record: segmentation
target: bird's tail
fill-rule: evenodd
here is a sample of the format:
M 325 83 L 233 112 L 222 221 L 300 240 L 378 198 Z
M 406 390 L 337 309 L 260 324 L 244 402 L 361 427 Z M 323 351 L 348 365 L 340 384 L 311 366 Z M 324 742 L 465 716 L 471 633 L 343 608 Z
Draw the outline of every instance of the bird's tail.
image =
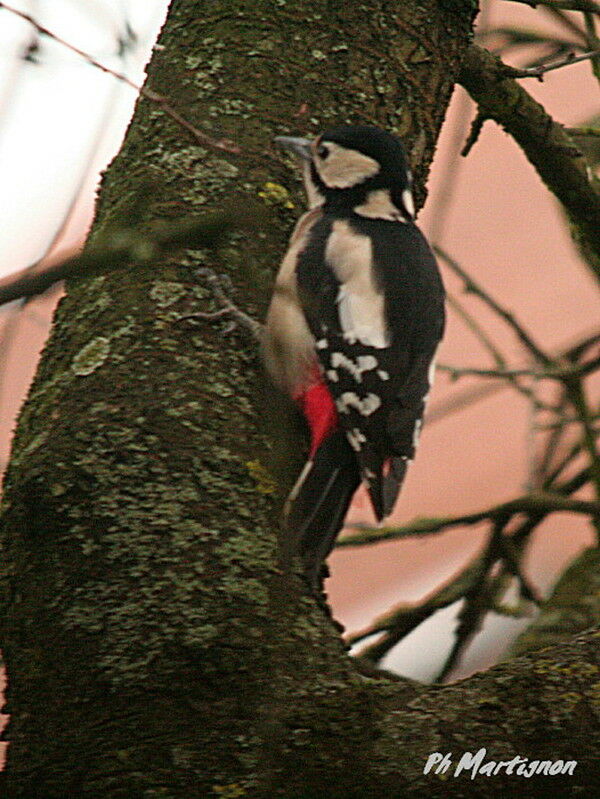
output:
M 363 479 L 366 485 L 373 509 L 378 521 L 382 521 L 392 512 L 404 480 L 408 465 L 410 461 L 407 456 L 393 456 L 371 469 L 363 467 Z
M 347 510 L 360 481 L 360 473 L 356 456 L 343 431 L 337 429 L 325 439 L 312 457 L 308 460 L 288 498 L 285 512 L 288 543 L 296 554 L 300 554 L 304 562 L 305 572 L 313 587 L 319 589 L 322 565 L 332 548 L 344 521 Z

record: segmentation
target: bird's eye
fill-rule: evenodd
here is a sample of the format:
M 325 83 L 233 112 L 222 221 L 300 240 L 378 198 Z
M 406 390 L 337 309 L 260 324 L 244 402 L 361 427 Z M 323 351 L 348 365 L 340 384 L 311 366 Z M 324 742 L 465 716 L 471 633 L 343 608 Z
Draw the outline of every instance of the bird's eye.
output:
M 319 144 L 316 150 L 317 155 L 321 158 L 324 159 L 328 156 L 329 152 L 329 148 L 325 145 L 323 144 Z

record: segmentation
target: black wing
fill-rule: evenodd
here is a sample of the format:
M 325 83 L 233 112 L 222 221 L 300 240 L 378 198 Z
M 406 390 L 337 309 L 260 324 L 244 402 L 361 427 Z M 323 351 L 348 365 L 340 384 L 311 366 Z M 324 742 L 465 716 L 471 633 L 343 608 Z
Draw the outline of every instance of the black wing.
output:
M 297 271 L 299 292 L 306 318 L 316 341 L 317 354 L 349 442 L 357 454 L 363 479 L 367 485 L 376 515 L 380 519 L 389 514 L 396 500 L 408 462 L 413 456 L 431 382 L 431 363 L 444 330 L 444 291 L 435 260 L 425 239 L 414 224 L 367 219 L 353 216 L 350 224 L 353 231 L 371 239 L 372 261 L 370 266 L 377 291 L 384 299 L 384 316 L 389 340 L 371 345 L 366 335 L 358 339 L 343 328 L 339 310 L 341 281 L 326 256 L 326 245 L 335 219 L 324 217 L 316 227 L 299 260 Z

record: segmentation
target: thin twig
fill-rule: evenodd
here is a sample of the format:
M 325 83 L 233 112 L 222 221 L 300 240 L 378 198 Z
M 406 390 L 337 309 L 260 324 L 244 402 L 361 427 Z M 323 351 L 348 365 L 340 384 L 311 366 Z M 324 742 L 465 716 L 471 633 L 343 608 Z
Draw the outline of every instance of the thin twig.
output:
M 545 12 L 565 28 L 571 32 L 574 36 L 582 41 L 590 50 L 595 48 L 590 42 L 586 32 L 582 30 L 572 17 L 563 9 L 561 9 L 556 6 L 542 6 L 541 10 Z
M 487 117 L 478 111 L 471 124 L 470 130 L 464 145 L 460 153 L 461 157 L 467 157 L 478 140 L 487 119 Z
M 580 420 L 583 430 L 582 449 L 586 450 L 589 458 L 591 480 L 596 498 L 600 502 L 600 455 L 597 442 L 597 433 L 594 428 L 592 420 L 592 414 L 588 405 L 581 379 L 572 379 L 565 384 L 568 396 Z M 595 527 L 600 545 L 600 518 L 595 518 Z
M 535 342 L 531 336 L 516 319 L 513 314 L 498 303 L 491 296 L 463 267 L 444 250 L 436 245 L 435 251 L 443 260 L 450 269 L 462 279 L 466 291 L 475 294 L 511 327 L 521 342 L 532 354 L 539 361 L 547 366 L 553 365 L 553 360 Z
M 447 295 L 447 301 L 450 306 L 461 319 L 467 327 L 480 342 L 489 353 L 493 359 L 498 369 L 502 370 L 506 368 L 506 360 L 492 339 L 474 317 L 454 295 L 448 292 Z
M 427 425 L 441 420 L 452 414 L 471 406 L 505 389 L 507 385 L 500 383 L 490 383 L 472 386 L 462 391 L 455 393 L 447 399 L 435 403 L 427 410 L 425 418 Z M 573 360 L 582 356 L 588 348 L 600 341 L 600 332 L 594 331 L 581 340 L 577 341 L 553 355 L 554 361 L 559 362 L 566 360 Z M 549 407 L 545 409 L 554 412 L 558 409 Z
M 41 294 L 58 281 L 77 276 L 88 276 L 107 273 L 117 268 L 130 264 L 150 262 L 163 253 L 182 247 L 216 247 L 226 233 L 241 222 L 240 216 L 227 211 L 167 224 L 156 225 L 152 231 L 129 229 L 112 230 L 80 254 L 40 271 L 32 271 L 29 267 L 0 282 L 0 305 L 21 298 Z
M 600 55 L 600 50 L 593 50 L 577 56 L 573 53 L 568 54 L 564 59 L 549 64 L 533 67 L 520 69 L 505 65 L 506 75 L 513 78 L 537 78 L 541 80 L 546 73 L 573 64 L 586 60 L 593 59 Z
M 215 149 L 233 154 L 238 154 L 242 151 L 238 145 L 228 139 L 214 139 L 193 124 L 179 113 L 170 103 L 167 98 L 143 86 L 138 85 L 123 73 L 110 68 L 100 62 L 88 53 L 62 38 L 41 24 L 32 16 L 9 5 L 4 2 L 0 2 L 0 8 L 5 10 L 23 19 L 33 26 L 38 33 L 55 41 L 82 58 L 94 67 L 124 83 L 133 89 L 146 99 L 160 106 L 164 113 L 172 119 L 175 123 L 189 132 L 199 144 Z
M 559 418 L 554 427 L 550 428 L 550 432 L 546 439 L 545 445 L 542 453 L 537 459 L 535 469 L 536 483 L 536 487 L 549 489 L 551 484 L 547 485 L 545 483 L 550 465 L 564 435 L 567 423 L 566 415 L 566 392 L 563 384 L 560 388 L 560 398 L 557 404 L 557 414 Z M 543 429 L 539 424 L 537 429 Z
M 501 532 L 495 524 L 481 562 L 480 573 L 464 596 L 464 604 L 457 616 L 457 626 L 453 645 L 441 669 L 433 682 L 439 683 L 443 682 L 459 660 L 468 644 L 480 629 L 484 618 L 493 600 L 494 588 L 498 588 L 501 583 L 501 574 L 488 581 L 488 575 L 499 557 L 497 542 Z
M 600 501 L 592 501 L 568 497 L 554 491 L 550 492 L 535 491 L 477 512 L 454 516 L 434 518 L 420 518 L 399 527 L 384 526 L 377 528 L 359 525 L 351 526 L 359 532 L 341 538 L 335 545 L 339 548 L 362 546 L 411 537 L 435 534 L 453 527 L 474 525 L 487 520 L 505 520 L 519 513 L 531 514 L 557 512 L 570 512 L 600 518 Z
M 468 48 L 461 65 L 459 81 L 466 88 L 485 114 L 500 124 L 514 138 L 549 189 L 563 205 L 569 215 L 574 234 L 585 248 L 600 255 L 600 196 L 590 178 L 586 161 L 562 126 L 549 116 L 543 107 L 532 98 L 521 84 L 506 76 L 502 62 L 484 49 L 473 45 Z M 588 259 L 586 263 L 596 279 L 600 283 L 600 263 L 597 257 Z
M 528 376 L 538 380 L 555 380 L 562 381 L 586 375 L 597 370 L 600 366 L 600 356 L 583 363 L 564 366 L 559 366 L 542 370 L 531 368 L 496 369 L 488 368 L 463 367 L 447 364 L 437 364 L 437 368 L 450 374 L 452 379 L 457 379 L 464 376 L 475 376 L 484 378 L 503 379 L 511 380 L 517 377 Z
M 594 47 L 598 52 L 592 59 L 591 63 L 593 73 L 597 81 L 600 81 L 600 41 L 597 36 L 594 15 L 592 11 L 585 11 L 583 15 L 585 24 L 586 33 L 590 42 L 592 42 Z
M 468 376 L 487 377 L 496 379 L 507 379 L 524 376 L 539 377 L 555 377 L 550 373 L 538 375 L 533 369 L 492 369 L 468 367 L 461 367 L 449 364 L 437 363 L 436 368 L 449 374 L 453 380 L 461 377 Z
M 538 386 L 537 381 L 534 379 L 531 391 L 531 397 L 528 403 L 527 418 L 527 429 L 525 443 L 526 470 L 527 474 L 524 490 L 528 493 L 538 488 L 536 464 L 536 445 L 537 423 L 538 413 L 540 412 L 539 403 L 539 398 L 536 390 Z

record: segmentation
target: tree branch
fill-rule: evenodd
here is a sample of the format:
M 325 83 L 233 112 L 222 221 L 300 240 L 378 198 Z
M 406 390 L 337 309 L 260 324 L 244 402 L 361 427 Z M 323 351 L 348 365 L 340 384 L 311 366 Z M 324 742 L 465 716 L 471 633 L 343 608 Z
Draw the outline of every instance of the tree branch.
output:
M 215 248 L 222 240 L 224 235 L 234 227 L 240 227 L 247 223 L 237 212 L 225 211 L 166 224 L 157 224 L 149 231 L 136 230 L 132 228 L 113 230 L 106 233 L 81 253 L 42 271 L 28 268 L 0 281 L 0 305 L 25 297 L 30 297 L 43 293 L 56 282 L 73 277 L 86 277 L 107 273 L 122 266 L 150 262 L 162 254 L 184 247 L 190 248 L 201 247 Z
M 499 303 L 455 260 L 444 250 L 436 245 L 434 250 L 444 261 L 449 268 L 462 279 L 466 291 L 475 294 L 511 327 L 523 345 L 534 357 L 538 361 L 545 365 L 552 365 L 553 359 L 546 354 L 517 320 L 514 315 Z
M 546 73 L 573 64 L 586 60 L 590 60 L 600 55 L 600 50 L 594 50 L 577 56 L 573 53 L 568 54 L 565 58 L 553 63 L 527 68 L 520 69 L 511 67 L 506 65 L 506 73 L 509 77 L 516 78 L 526 78 L 533 77 L 541 80 Z
M 456 526 L 473 525 L 486 520 L 505 520 L 518 513 L 530 513 L 571 512 L 600 518 L 600 502 L 577 499 L 555 493 L 536 491 L 477 512 L 449 517 L 417 519 L 410 523 L 399 527 L 385 527 L 375 528 L 354 526 L 361 531 L 338 540 L 337 548 L 361 546 L 410 537 L 434 534 Z
M 517 81 L 506 76 L 506 67 L 499 59 L 480 47 L 472 46 L 468 50 L 459 75 L 459 81 L 478 104 L 481 113 L 497 122 L 515 139 L 550 190 L 564 206 L 575 228 L 576 236 L 587 255 L 596 280 L 600 282 L 600 196 L 588 176 L 586 161 L 562 126 L 553 120 L 540 104 L 535 101 Z

